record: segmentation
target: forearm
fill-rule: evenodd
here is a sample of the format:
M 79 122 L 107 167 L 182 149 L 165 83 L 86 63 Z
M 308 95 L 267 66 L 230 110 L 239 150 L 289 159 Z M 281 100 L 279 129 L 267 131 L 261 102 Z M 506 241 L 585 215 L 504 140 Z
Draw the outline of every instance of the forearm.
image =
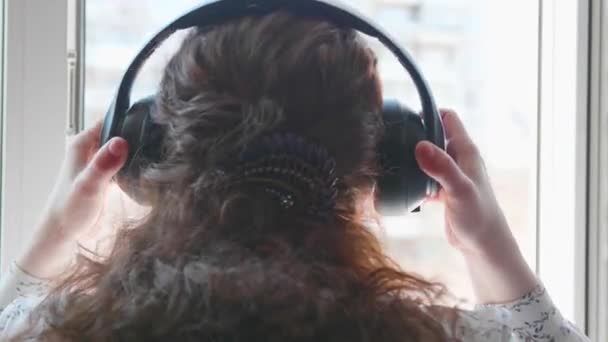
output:
M 22 270 L 35 277 L 50 280 L 62 274 L 71 263 L 76 248 L 75 243 L 61 235 L 63 231 L 55 219 L 47 216 L 42 221 L 37 228 L 33 237 L 26 247 L 21 255 L 17 259 L 16 263 Z
M 534 289 L 538 284 L 538 279 L 526 262 L 512 234 L 508 231 L 501 237 L 497 236 L 487 242 L 483 250 L 478 253 L 464 253 L 465 258 L 475 293 L 479 304 L 493 304 L 509 302 L 519 298 Z

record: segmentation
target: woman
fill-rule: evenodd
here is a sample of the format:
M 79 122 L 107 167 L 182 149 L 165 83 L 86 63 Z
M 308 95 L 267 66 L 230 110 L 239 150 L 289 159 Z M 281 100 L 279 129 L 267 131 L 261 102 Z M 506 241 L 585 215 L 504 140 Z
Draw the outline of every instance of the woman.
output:
M 243 19 L 189 35 L 166 68 L 157 98 L 157 121 L 167 126 L 163 162 L 146 168 L 142 181 L 151 207 L 143 218 L 120 229 L 109 255 L 101 257 L 82 252 L 69 272 L 64 272 L 71 260 L 64 257 L 83 236 L 95 230 L 107 185 L 125 162 L 128 147 L 123 139 L 115 138 L 95 152 L 99 126 L 73 137 L 56 189 L 34 241 L 4 279 L 1 321 L 5 339 L 48 341 L 503 341 L 587 341 L 586 337 L 560 315 L 538 280 L 523 259 L 490 187 L 481 157 L 455 113 L 443 110 L 448 146 L 448 154 L 424 141 L 417 146 L 416 156 L 421 168 L 443 186 L 439 199 L 446 205 L 447 240 L 465 256 L 480 305 L 474 312 L 439 306 L 443 288 L 399 269 L 383 252 L 369 225 L 378 221 L 367 200 L 373 195 L 377 165 L 375 146 L 382 133 L 380 84 L 373 54 L 355 33 L 320 21 L 302 19 L 283 12 L 266 16 Z

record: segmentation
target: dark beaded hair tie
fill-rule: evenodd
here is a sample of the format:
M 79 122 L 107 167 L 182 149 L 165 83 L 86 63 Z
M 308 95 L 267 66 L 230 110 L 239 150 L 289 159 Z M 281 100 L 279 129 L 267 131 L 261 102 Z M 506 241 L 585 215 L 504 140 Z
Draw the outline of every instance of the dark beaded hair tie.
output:
M 335 161 L 324 147 L 310 142 L 301 137 L 291 133 L 275 133 L 252 142 L 243 150 L 238 159 L 233 185 L 253 185 L 261 187 L 263 191 L 277 200 L 280 207 L 286 210 L 301 211 L 308 215 L 315 216 L 325 216 L 334 209 L 338 191 L 337 186 L 338 180 L 335 173 Z

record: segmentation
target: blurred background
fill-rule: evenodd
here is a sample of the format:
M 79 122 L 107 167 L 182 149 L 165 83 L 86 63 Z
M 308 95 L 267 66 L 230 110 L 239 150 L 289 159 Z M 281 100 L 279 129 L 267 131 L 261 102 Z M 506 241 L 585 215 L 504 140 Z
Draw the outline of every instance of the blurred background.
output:
M 377 22 L 410 52 L 426 77 L 440 107 L 454 109 L 460 114 L 484 156 L 496 193 L 529 264 L 534 268 L 536 263 L 536 202 L 538 90 L 539 3 L 533 0 L 489 1 L 484 0 L 350 0 L 349 4 Z M 86 9 L 85 119 L 87 125 L 102 117 L 110 103 L 122 74 L 133 57 L 148 39 L 170 20 L 200 3 L 196 0 L 144 0 L 134 1 L 112 0 L 87 0 Z M 444 225 L 442 207 L 429 203 L 421 213 L 385 218 L 384 231 L 378 233 L 390 255 L 406 270 L 418 273 L 429 279 L 444 283 L 463 306 L 470 306 L 473 296 L 465 266 L 459 254 L 448 245 L 443 234 Z M 411 81 L 397 62 L 378 42 L 370 39 L 370 44 L 377 54 L 386 97 L 398 98 L 410 107 L 421 108 Z M 165 43 L 148 62 L 136 82 L 134 98 L 154 93 L 164 66 L 182 39 L 184 33 L 178 33 Z

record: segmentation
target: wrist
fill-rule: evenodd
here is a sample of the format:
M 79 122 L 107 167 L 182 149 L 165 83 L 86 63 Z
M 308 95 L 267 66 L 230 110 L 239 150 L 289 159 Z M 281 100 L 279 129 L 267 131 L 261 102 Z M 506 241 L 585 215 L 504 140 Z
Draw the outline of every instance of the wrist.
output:
M 514 254 L 521 254 L 520 250 L 514 237 L 510 231 L 499 230 L 499 231 L 478 240 L 474 248 L 461 251 L 461 252 L 465 258 L 481 258 L 495 262 L 500 262 L 506 258 L 513 257 Z
M 467 244 L 467 248 L 459 250 L 465 258 L 480 258 L 494 262 L 500 262 L 506 258 L 514 257 L 512 255 L 521 255 L 517 242 L 511 231 L 506 219 L 503 215 L 496 215 L 496 219 L 489 223 L 484 224 L 485 229 L 478 229 L 479 233 L 472 239 L 471 243 Z
M 32 239 L 28 244 L 21 255 L 15 262 L 17 266 L 27 273 L 35 277 L 42 279 L 52 279 L 62 274 L 70 263 L 76 247 L 76 243 L 64 235 L 64 231 L 58 219 L 52 215 L 46 215 L 37 228 Z
M 26 273 L 34 277 L 44 280 L 52 280 L 60 276 L 68 269 L 72 262 L 75 254 L 75 248 L 72 246 L 67 244 L 62 246 L 55 246 L 55 248 L 38 248 L 34 245 L 31 246 L 15 261 L 16 265 Z
M 506 303 L 521 297 L 538 285 L 538 280 L 536 275 L 526 262 L 513 236 L 509 232 L 484 243 L 483 247 L 473 252 L 462 252 L 467 265 L 479 304 L 493 304 Z

